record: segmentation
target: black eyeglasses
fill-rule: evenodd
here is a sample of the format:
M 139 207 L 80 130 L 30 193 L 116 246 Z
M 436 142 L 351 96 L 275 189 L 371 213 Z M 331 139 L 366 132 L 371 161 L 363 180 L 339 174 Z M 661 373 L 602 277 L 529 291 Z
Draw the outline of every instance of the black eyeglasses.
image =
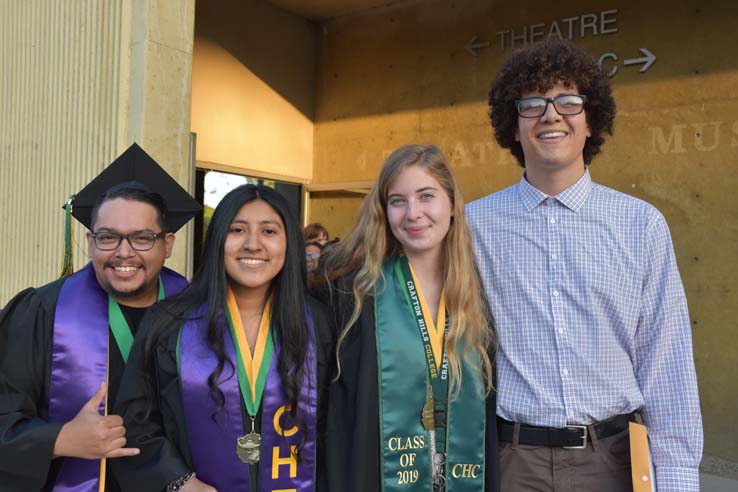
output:
M 157 238 L 163 236 L 163 232 L 158 233 L 140 232 L 136 232 L 125 235 L 106 231 L 91 234 L 96 247 L 100 250 L 105 251 L 111 251 L 117 249 L 125 237 L 131 248 L 137 251 L 147 251 L 152 249 Z
M 524 118 L 535 118 L 543 116 L 547 109 L 548 104 L 551 103 L 558 114 L 564 116 L 576 115 L 582 112 L 587 98 L 585 95 L 568 94 L 564 94 L 551 98 L 536 96 L 524 98 L 515 101 L 518 114 Z
M 309 261 L 318 261 L 320 257 L 321 254 L 319 253 L 306 253 L 306 260 Z

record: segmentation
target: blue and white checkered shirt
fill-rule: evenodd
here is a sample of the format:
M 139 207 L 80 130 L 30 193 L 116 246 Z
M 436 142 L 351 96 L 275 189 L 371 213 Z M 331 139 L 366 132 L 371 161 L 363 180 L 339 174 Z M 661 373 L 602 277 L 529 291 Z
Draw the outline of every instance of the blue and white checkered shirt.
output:
M 579 181 L 555 197 L 549 197 L 522 178 L 518 184 L 469 204 L 466 209 L 473 234 L 477 259 L 498 332 L 500 346 L 497 357 L 498 415 L 508 420 L 534 425 L 561 428 L 569 424 L 588 424 L 640 410 L 648 428 L 658 491 L 699 491 L 698 469 L 702 454 L 703 434 L 687 304 L 666 220 L 657 209 L 643 201 L 592 182 L 588 170 Z

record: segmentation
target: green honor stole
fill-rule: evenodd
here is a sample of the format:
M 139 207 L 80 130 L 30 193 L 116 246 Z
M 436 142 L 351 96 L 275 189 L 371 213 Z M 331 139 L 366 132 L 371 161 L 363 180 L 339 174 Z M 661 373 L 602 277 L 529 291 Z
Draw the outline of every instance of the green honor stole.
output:
M 441 467 L 440 479 L 445 478 L 445 491 L 450 492 L 478 492 L 484 489 L 485 449 L 485 397 L 480 373 L 462 357 L 462 384 L 458 395 L 448 400 L 448 368 L 443 344 L 446 337 L 439 338 L 439 330 L 448 329 L 448 320 L 445 324 L 443 299 L 439 308 L 437 329 L 424 308 L 424 301 L 406 256 L 392 257 L 383 266 L 385 283 L 375 287 L 375 326 L 378 361 L 378 378 L 380 405 L 380 430 L 382 449 L 382 491 L 432 491 L 440 476 L 433 474 L 434 458 Z

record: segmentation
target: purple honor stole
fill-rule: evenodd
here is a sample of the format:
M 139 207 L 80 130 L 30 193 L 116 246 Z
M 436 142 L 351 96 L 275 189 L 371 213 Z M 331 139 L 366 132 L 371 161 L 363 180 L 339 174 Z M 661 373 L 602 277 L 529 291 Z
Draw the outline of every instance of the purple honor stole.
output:
M 48 422 L 67 422 L 73 419 L 82 407 L 98 390 L 102 382 L 107 380 L 109 327 L 108 316 L 108 294 L 102 289 L 97 281 L 92 264 L 88 263 L 83 269 L 68 277 L 61 289 L 56 306 L 52 346 L 49 409 Z M 101 461 L 65 457 L 53 488 L 54 492 L 91 492 L 99 490 Z M 187 286 L 187 279 L 164 267 L 160 274 L 166 296 L 177 293 Z M 104 413 L 104 402 L 100 407 L 100 414 Z
M 217 413 L 214 421 L 211 417 L 215 409 L 207 379 L 217 364 L 217 358 L 207 344 L 205 315 L 208 305 L 202 305 L 184 325 L 181 332 L 178 353 L 181 386 L 187 432 L 194 470 L 198 478 L 221 491 L 236 492 L 258 492 L 250 487 L 248 465 L 239 460 L 236 453 L 237 439 L 245 434 L 241 405 L 241 396 L 236 369 L 237 354 L 227 327 L 223 328 L 223 341 L 233 369 L 225 367 L 218 384 L 225 397 L 223 409 Z M 288 492 L 314 492 L 314 480 L 317 401 L 315 349 L 313 339 L 313 323 L 307 308 L 306 315 L 309 332 L 304 384 L 302 384 L 298 403 L 307 433 L 298 462 L 291 453 L 303 441 L 304 431 L 287 424 L 285 416 L 286 396 L 278 370 L 279 346 L 276 342 L 264 389 L 261 432 L 262 438 L 259 492 L 283 491 Z

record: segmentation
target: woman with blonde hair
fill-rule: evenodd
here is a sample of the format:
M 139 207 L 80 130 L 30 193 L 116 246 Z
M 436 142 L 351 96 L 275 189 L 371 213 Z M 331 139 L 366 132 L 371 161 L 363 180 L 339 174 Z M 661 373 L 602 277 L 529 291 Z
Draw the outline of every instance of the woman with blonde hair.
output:
M 331 491 L 411 491 L 488 492 L 497 490 L 497 444 L 494 394 L 492 377 L 493 327 L 475 265 L 462 197 L 444 154 L 434 145 L 407 145 L 396 150 L 386 159 L 375 185 L 364 200 L 350 235 L 321 256 L 320 276 L 325 281 L 314 290 L 332 308 L 337 325 L 335 379 L 327 391 L 324 469 L 318 471 L 319 489 Z

